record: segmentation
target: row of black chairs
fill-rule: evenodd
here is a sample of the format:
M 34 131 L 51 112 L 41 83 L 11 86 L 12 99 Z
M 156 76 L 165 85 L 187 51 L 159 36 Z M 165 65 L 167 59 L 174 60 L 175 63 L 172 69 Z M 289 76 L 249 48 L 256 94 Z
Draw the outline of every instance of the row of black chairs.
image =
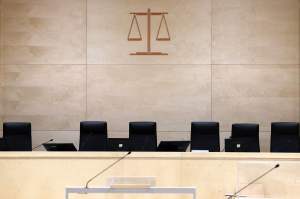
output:
M 107 122 L 103 121 L 85 121 L 80 123 L 80 134 L 79 151 L 157 151 L 157 137 L 156 122 L 129 122 L 129 139 L 121 138 L 108 138 L 107 129 Z M 231 137 L 225 140 L 225 149 L 221 151 L 232 152 L 260 152 L 259 135 L 259 125 L 250 123 L 241 123 L 239 124 L 233 124 L 232 127 Z M 271 124 L 271 143 L 270 152 L 299 152 L 299 123 L 293 122 L 275 122 Z M 219 122 L 191 122 L 191 133 L 190 150 L 206 150 L 212 152 L 220 152 L 220 140 Z M 0 142 L 0 150 L 13 151 L 32 151 L 31 130 L 31 123 L 23 123 L 9 122 L 3 124 L 3 138 Z

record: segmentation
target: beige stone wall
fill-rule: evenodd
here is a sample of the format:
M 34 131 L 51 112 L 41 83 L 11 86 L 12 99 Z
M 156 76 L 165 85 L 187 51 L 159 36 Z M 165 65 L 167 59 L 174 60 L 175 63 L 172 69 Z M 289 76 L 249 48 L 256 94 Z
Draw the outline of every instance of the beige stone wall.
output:
M 159 139 L 189 139 L 190 122 L 194 120 L 215 120 L 221 122 L 221 144 L 225 136 L 230 136 L 231 124 L 235 122 L 256 122 L 260 123 L 262 149 L 266 151 L 269 147 L 270 125 L 271 121 L 299 121 L 299 0 L 163 0 L 157 1 L 141 0 L 0 0 L 1 23 L 1 46 L 0 95 L 3 106 L 0 105 L 0 120 L 9 121 L 32 121 L 34 145 L 53 137 L 58 141 L 73 141 L 78 144 L 79 132 L 79 121 L 84 120 L 108 120 L 109 137 L 128 137 L 128 122 L 134 120 L 154 120 L 158 122 Z M 158 42 L 153 39 L 153 50 L 167 52 L 169 56 L 128 56 L 129 53 L 146 49 L 146 31 L 145 18 L 138 17 L 144 42 L 128 42 L 127 38 L 131 17 L 128 13 L 134 11 L 146 11 L 148 7 L 155 11 L 168 11 L 167 20 L 172 38 L 171 42 Z M 155 36 L 159 23 L 160 17 L 153 17 L 151 34 Z

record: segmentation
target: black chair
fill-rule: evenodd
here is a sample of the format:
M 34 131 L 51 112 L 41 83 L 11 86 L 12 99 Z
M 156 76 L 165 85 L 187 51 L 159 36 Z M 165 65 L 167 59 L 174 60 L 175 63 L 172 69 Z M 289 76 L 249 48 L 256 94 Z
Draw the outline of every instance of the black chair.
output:
M 194 150 L 207 150 L 210 152 L 219 152 L 220 150 L 220 146 L 219 127 L 219 123 L 217 122 L 192 122 L 191 125 L 191 151 Z
M 107 148 L 107 141 L 108 137 L 107 132 L 107 123 L 104 121 L 82 121 L 84 122 L 80 122 L 80 136 L 79 151 L 105 151 Z
M 157 149 L 157 137 L 156 126 L 156 122 L 130 122 L 129 125 L 129 146 L 131 151 L 156 151 Z
M 275 122 L 271 123 L 271 142 L 270 151 L 273 152 L 299 152 L 299 123 L 295 122 Z
M 7 151 L 7 146 L 5 140 L 2 138 L 0 138 L 0 151 Z
M 31 123 L 19 122 L 7 122 L 3 124 L 3 135 L 6 145 L 7 150 L 10 151 L 32 151 L 32 146 L 31 127 Z
M 241 123 L 237 124 L 233 124 L 232 127 L 232 133 L 231 138 L 226 140 L 225 145 L 225 150 L 231 152 L 260 152 L 259 137 L 259 126 L 258 124 L 246 123 Z M 227 145 L 232 145 L 230 146 Z

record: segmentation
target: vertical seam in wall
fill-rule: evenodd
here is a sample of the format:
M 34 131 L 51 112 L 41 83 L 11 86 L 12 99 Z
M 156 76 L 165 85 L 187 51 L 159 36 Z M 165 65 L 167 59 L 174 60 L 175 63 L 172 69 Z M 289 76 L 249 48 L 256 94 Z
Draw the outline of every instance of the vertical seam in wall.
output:
M 300 0 L 298 0 L 298 80 L 297 84 L 298 82 L 298 88 L 299 86 L 298 91 L 298 122 L 300 122 Z M 300 130 L 299 131 L 300 133 Z
M 1 47 L 0 51 L 1 55 L 0 56 L 1 60 L 0 64 L 2 69 L 3 61 L 3 46 L 4 48 L 3 44 L 4 45 L 3 41 L 4 41 L 2 37 L 4 36 L 2 36 L 3 34 L 3 10 L 2 6 L 3 6 L 2 0 L 0 0 L 0 45 L 1 43 L 0 47 Z
M 1 100 L 0 105 L 2 109 L 2 113 L 0 113 L 1 121 L 3 122 L 5 114 L 4 113 L 4 99 L 5 101 L 4 93 L 5 89 L 4 88 L 4 24 L 3 26 L 4 19 L 3 21 L 4 16 L 3 11 L 4 11 L 3 6 L 3 2 L 4 1 L 0 0 L 0 35 L 0 51 L 1 55 L 0 60 L 0 71 L 2 78 L 3 81 L 1 82 L 0 83 L 1 94 L 0 99 Z M 2 128 L 2 123 L 1 125 L 1 130 Z M 3 134 L 2 135 L 3 137 Z
M 2 54 L 3 50 L 2 51 L 3 47 L 2 32 L 2 0 L 0 0 L 0 75 L 2 79 L 1 79 L 2 81 L 0 83 L 0 95 L 1 93 L 0 100 L 0 105 L 2 112 L 0 112 L 0 119 L 2 120 L 0 120 L 2 123 L 3 118 L 3 107 L 4 109 L 3 102 L 3 79 L 4 81 L 3 76 L 4 78 L 3 73 L 3 64 L 2 66 L 3 52 Z M 0 124 L 2 127 L 2 124 L 1 122 Z
M 86 11 L 85 18 L 86 16 L 85 23 L 85 46 L 86 50 L 85 54 L 86 52 L 85 58 L 86 66 L 85 64 L 86 68 L 85 81 L 85 88 L 86 86 L 85 95 L 86 104 L 85 109 L 85 120 L 87 120 L 87 113 L 88 99 L 88 95 L 87 97 L 88 91 L 87 92 L 88 87 L 87 85 L 88 79 L 87 81 L 88 75 L 88 68 L 87 70 L 88 66 L 88 57 L 87 50 L 88 52 L 87 45 L 87 37 L 88 39 L 87 33 L 88 29 L 87 31 L 87 24 L 88 18 L 87 20 L 88 14 L 88 0 L 85 0 L 86 7 L 85 8 L 85 13 Z
M 211 0 L 211 14 L 210 12 L 211 16 L 211 41 L 210 58 L 211 64 L 210 62 L 211 66 L 210 68 L 211 70 L 211 120 L 213 120 L 213 54 L 212 56 L 213 48 L 213 0 Z

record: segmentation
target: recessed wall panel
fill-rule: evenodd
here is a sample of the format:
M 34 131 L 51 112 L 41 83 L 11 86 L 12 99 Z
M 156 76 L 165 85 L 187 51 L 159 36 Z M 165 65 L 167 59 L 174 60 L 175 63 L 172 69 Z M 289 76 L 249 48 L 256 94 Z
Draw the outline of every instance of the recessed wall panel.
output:
M 87 40 L 88 64 L 210 64 L 211 38 L 211 0 L 169 0 L 153 1 L 143 0 L 117 0 L 113 1 L 99 0 L 88 0 L 87 10 L 88 16 L 87 26 L 88 30 Z M 133 16 L 128 13 L 133 12 L 147 12 L 148 7 L 153 12 L 169 12 L 165 16 L 170 34 L 171 41 L 157 41 L 156 38 L 162 16 L 152 16 L 149 29 L 151 40 L 151 51 L 168 53 L 168 56 L 129 56 L 130 53 L 147 51 L 147 16 L 136 16 L 141 33 L 142 41 L 128 41 L 127 39 Z M 138 36 L 136 25 L 134 24 L 132 36 Z M 165 28 L 162 24 L 161 33 L 166 32 Z
M 85 115 L 86 100 L 85 90 L 86 92 L 86 83 L 85 67 L 80 65 L 57 65 L 53 66 L 45 65 L 28 65 L 24 66 L 16 65 L 6 65 L 4 68 L 5 81 L 4 86 L 4 121 L 25 121 L 32 122 L 32 130 L 79 130 L 79 122 L 84 119 Z
M 86 61 L 86 40 L 86 6 L 85 1 L 77 0 L 65 0 L 61 1 L 55 0 L 43 0 L 41 1 L 27 0 L 22 1 L 18 0 L 3 0 L 3 37 L 5 38 L 4 43 L 4 53 L 3 55 L 5 64 L 84 64 Z
M 295 0 L 245 0 L 241 1 L 237 0 L 213 0 L 213 10 L 212 31 L 213 37 L 212 50 L 213 64 L 299 64 L 299 1 Z
M 299 121 L 299 67 L 296 65 L 261 65 L 257 66 L 251 65 L 241 65 L 239 66 L 213 66 L 213 102 L 213 119 L 221 122 L 222 131 L 231 131 L 231 123 L 246 122 L 251 122 L 260 123 L 260 131 L 270 131 L 271 122 L 284 121 Z
M 190 122 L 193 120 L 211 120 L 211 102 L 210 66 L 206 65 L 192 66 L 162 66 L 153 65 L 146 67 L 142 67 L 137 64 L 132 66 L 88 66 L 88 110 L 88 119 L 108 120 L 108 129 L 111 131 L 128 131 L 128 121 L 141 121 L 145 120 L 156 121 L 158 126 L 158 131 L 190 131 Z

